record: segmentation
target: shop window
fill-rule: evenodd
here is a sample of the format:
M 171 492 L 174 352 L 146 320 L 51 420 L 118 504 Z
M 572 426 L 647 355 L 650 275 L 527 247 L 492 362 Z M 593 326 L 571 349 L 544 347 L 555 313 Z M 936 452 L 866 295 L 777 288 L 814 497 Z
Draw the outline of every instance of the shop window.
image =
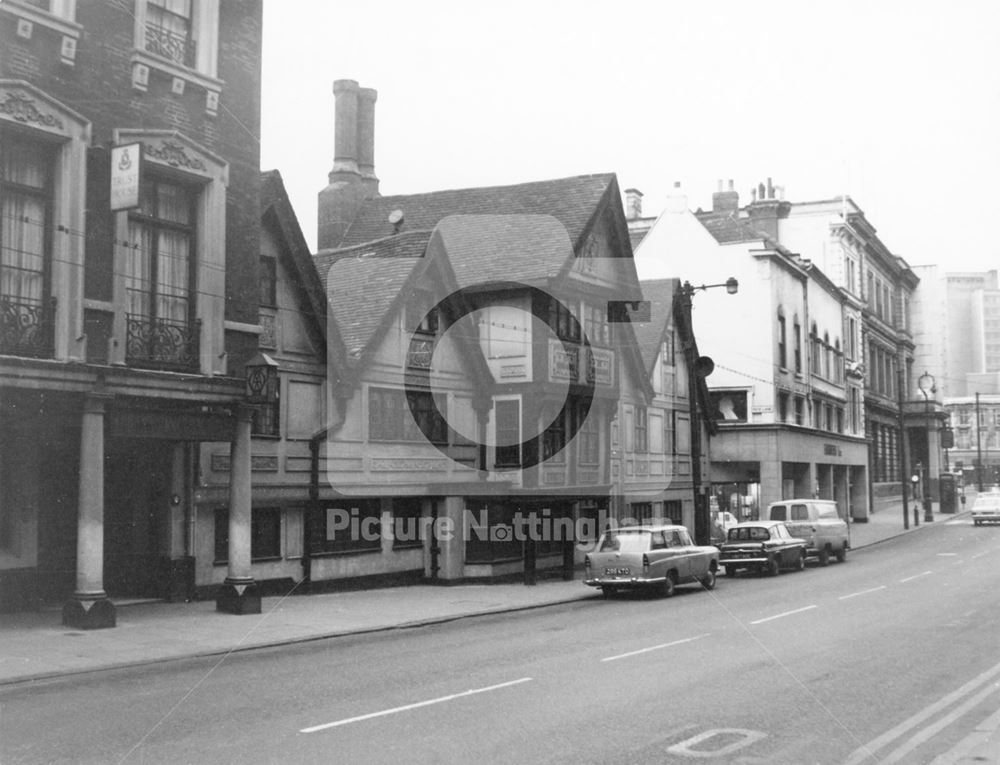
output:
M 251 560 L 259 560 L 280 559 L 282 554 L 281 545 L 281 508 L 253 508 L 251 512 Z M 214 564 L 228 564 L 229 524 L 229 508 L 217 508 L 214 513 Z
M 747 391 L 710 391 L 711 398 L 715 412 L 715 419 L 727 422 L 747 422 Z
M 517 538 L 514 532 L 514 523 L 518 507 L 511 503 L 494 502 L 487 505 L 470 508 L 473 517 L 465 547 L 465 559 L 467 563 L 494 563 L 504 561 L 520 560 L 523 556 L 523 541 Z
M 311 511 L 309 527 L 309 549 L 311 554 L 363 552 L 375 552 L 381 550 L 381 501 L 377 499 L 359 499 L 340 502 Z
M 369 438 L 373 441 L 408 441 L 421 442 L 429 440 L 436 444 L 448 444 L 448 432 L 443 399 L 437 402 L 442 411 L 436 410 L 431 391 L 405 391 L 397 389 L 371 388 L 369 392 Z
M 392 499 L 392 508 L 393 549 L 418 548 L 422 546 L 421 531 L 421 521 L 423 500 L 418 497 Z

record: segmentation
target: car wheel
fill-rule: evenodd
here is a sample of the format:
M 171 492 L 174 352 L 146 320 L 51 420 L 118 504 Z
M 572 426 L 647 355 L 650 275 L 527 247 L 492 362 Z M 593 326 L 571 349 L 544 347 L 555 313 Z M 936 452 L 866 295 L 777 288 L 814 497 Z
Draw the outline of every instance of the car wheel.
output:
M 716 573 L 714 569 L 710 569 L 705 576 L 700 579 L 702 586 L 707 590 L 714 590 L 716 583 Z
M 724 566 L 723 568 L 727 578 L 731 577 L 735 578 L 737 576 L 738 570 L 735 566 Z
M 847 556 L 847 552 L 848 548 L 845 542 L 840 549 L 836 553 L 836 558 L 839 563 L 845 562 Z
M 828 566 L 830 561 L 830 551 L 828 546 L 822 548 L 819 552 L 818 558 L 820 566 Z
M 780 567 L 777 558 L 770 558 L 766 565 L 766 572 L 768 576 L 777 576 L 780 572 Z
M 675 595 L 676 589 L 676 583 L 675 579 L 676 575 L 672 570 L 667 573 L 662 586 L 662 597 L 669 598 Z
M 806 561 L 806 556 L 803 550 L 798 557 L 796 561 L 795 567 L 797 571 L 801 571 L 805 569 Z
M 616 588 L 610 587 L 600 587 L 601 591 L 605 599 L 610 599 L 614 598 L 617 594 Z
M 974 520 L 974 525 L 976 526 L 980 526 L 981 524 L 980 520 Z

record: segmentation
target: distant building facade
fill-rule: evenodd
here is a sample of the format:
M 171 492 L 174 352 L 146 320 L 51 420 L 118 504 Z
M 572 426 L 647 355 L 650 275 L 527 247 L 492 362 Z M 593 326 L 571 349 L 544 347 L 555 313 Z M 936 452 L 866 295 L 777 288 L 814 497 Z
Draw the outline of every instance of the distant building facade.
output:
M 816 265 L 777 242 L 778 201 L 764 194 L 746 208 L 740 208 L 737 191 L 720 189 L 714 196 L 712 212 L 691 213 L 685 204 L 675 199 L 649 230 L 635 256 L 642 279 L 682 273 L 692 285 L 693 320 L 701 350 L 716 362 L 709 382 L 718 434 L 713 438 L 710 469 L 713 506 L 742 518 L 755 518 L 768 503 L 789 497 L 812 496 L 835 499 L 842 515 L 863 519 L 869 514 L 867 454 L 858 384 L 848 373 L 844 315 L 849 299 Z M 739 281 L 739 292 L 733 296 L 720 289 L 698 290 L 701 285 L 718 286 L 732 276 Z

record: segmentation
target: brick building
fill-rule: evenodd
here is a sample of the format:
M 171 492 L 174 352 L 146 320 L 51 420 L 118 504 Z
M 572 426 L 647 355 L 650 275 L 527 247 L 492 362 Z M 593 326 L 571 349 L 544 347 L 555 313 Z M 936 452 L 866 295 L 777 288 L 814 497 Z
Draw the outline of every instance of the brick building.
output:
M 234 464 L 225 499 L 231 540 L 249 540 L 249 414 L 244 401 L 243 364 L 257 351 L 258 325 L 259 155 L 261 8 L 257 0 L 138 1 L 126 3 L 62 0 L 4 0 L 0 5 L 0 293 L 0 419 L 5 437 L 0 445 L 0 596 L 4 607 L 27 607 L 42 601 L 65 601 L 64 621 L 83 627 L 113 626 L 116 617 L 110 597 L 185 597 L 193 584 L 198 512 L 196 488 L 201 443 L 232 442 Z M 248 549 L 229 564 L 230 605 L 252 592 Z M 112 186 L 112 175 L 122 181 L 139 164 L 138 186 Z

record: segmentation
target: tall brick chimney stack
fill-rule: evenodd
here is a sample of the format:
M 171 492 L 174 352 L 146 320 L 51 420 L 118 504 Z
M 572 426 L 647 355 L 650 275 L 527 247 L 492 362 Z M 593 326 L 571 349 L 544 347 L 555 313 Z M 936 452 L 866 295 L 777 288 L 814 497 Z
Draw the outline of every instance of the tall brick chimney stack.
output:
M 333 93 L 335 97 L 335 139 L 333 167 L 328 175 L 329 185 L 318 193 L 317 244 L 319 249 L 338 247 L 364 200 L 378 195 L 378 182 L 374 167 L 374 107 L 378 94 L 374 89 L 360 88 L 357 80 L 341 79 L 333 82 Z
M 358 92 L 357 141 L 357 154 L 358 168 L 366 189 L 366 196 L 371 197 L 378 196 L 378 179 L 375 174 L 374 151 L 374 141 L 375 103 L 377 99 L 377 90 L 369 88 L 361 88 Z
M 714 212 L 733 212 L 739 209 L 739 194 L 734 188 L 734 182 L 731 178 L 728 182 L 728 190 L 723 191 L 723 182 L 720 178 L 718 182 L 718 190 L 712 195 L 712 208 Z

